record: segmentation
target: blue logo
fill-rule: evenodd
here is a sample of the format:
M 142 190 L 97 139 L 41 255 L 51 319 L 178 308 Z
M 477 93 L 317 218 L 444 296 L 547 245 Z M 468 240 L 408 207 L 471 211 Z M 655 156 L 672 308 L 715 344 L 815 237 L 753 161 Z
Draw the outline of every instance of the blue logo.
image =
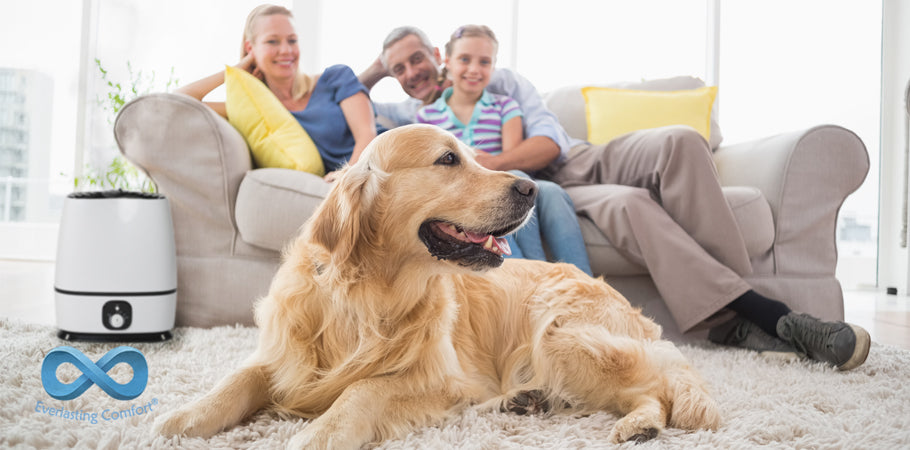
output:
M 134 348 L 126 346 L 117 347 L 106 354 L 95 363 L 77 349 L 67 346 L 61 346 L 50 351 L 46 356 L 42 364 L 41 375 L 43 385 L 47 393 L 52 397 L 58 400 L 71 400 L 83 394 L 92 384 L 96 384 L 110 396 L 119 400 L 131 400 L 141 395 L 147 385 L 148 377 L 148 368 L 146 360 L 141 352 Z M 126 363 L 133 369 L 133 377 L 128 383 L 124 384 L 117 383 L 106 373 L 118 363 Z M 65 363 L 71 363 L 84 374 L 71 383 L 65 384 L 59 381 L 56 372 L 59 366 Z

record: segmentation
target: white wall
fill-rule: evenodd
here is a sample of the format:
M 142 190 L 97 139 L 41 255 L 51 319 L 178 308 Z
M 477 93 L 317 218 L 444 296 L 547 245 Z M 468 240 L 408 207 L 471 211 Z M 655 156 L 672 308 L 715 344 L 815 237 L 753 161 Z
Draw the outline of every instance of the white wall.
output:
M 897 287 L 902 295 L 910 291 L 908 271 L 908 250 L 900 246 L 904 195 L 908 195 L 904 183 L 904 173 L 908 163 L 904 156 L 906 117 L 904 94 L 910 75 L 910 3 L 902 0 L 883 0 L 882 97 L 880 215 L 879 228 L 879 287 Z M 870 152 L 879 150 L 869 148 Z

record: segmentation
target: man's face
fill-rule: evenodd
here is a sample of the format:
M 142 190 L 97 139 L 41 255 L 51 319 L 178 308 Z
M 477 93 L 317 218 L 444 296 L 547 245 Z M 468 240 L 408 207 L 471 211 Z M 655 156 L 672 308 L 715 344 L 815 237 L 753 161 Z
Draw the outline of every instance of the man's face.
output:
M 434 49 L 432 53 L 423 46 L 419 38 L 414 35 L 409 35 L 390 46 L 385 52 L 385 63 L 390 74 L 397 79 L 404 91 L 413 98 L 424 99 L 436 88 L 436 80 L 440 61 L 438 49 Z

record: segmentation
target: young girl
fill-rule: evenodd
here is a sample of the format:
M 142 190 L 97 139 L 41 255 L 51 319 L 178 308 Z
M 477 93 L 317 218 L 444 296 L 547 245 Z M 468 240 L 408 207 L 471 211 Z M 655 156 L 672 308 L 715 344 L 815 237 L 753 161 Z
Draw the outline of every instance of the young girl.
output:
M 518 102 L 509 97 L 492 94 L 485 90 L 493 71 L 498 44 L 494 33 L 488 27 L 480 25 L 466 25 L 455 30 L 445 48 L 445 66 L 439 78 L 448 78 L 453 84 L 443 91 L 434 92 L 417 114 L 417 122 L 437 125 L 451 132 L 461 140 L 479 151 L 493 155 L 512 150 L 523 140 L 522 115 Z M 534 218 L 514 236 L 513 256 L 541 260 L 546 259 L 541 237 L 545 240 L 550 251 L 557 260 L 573 264 L 590 275 L 592 273 L 574 207 L 567 193 L 557 184 L 542 180 L 535 180 L 539 187 Z M 529 178 L 524 172 L 512 171 L 518 175 Z
M 308 133 L 321 155 L 327 172 L 326 181 L 332 181 L 337 174 L 333 173 L 347 162 L 354 163 L 368 143 L 377 135 L 371 103 L 366 90 L 348 66 L 340 65 L 331 66 L 316 78 L 298 71 L 299 57 L 298 37 L 291 21 L 292 13 L 284 7 L 272 5 L 262 5 L 252 10 L 247 19 L 244 29 L 240 62 L 235 66 L 251 73 L 263 81 Z M 224 72 L 221 71 L 176 90 L 200 100 L 214 89 L 224 83 Z M 221 116 L 227 117 L 224 102 L 205 102 Z

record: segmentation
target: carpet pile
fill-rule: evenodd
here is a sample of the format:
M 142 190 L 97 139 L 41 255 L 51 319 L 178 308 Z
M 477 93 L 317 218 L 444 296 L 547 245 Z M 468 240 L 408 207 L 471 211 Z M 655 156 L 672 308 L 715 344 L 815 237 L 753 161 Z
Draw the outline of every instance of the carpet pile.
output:
M 0 447 L 27 448 L 251 448 L 280 448 L 307 423 L 303 419 L 287 420 L 270 413 L 260 413 L 236 427 L 205 440 L 196 438 L 164 438 L 151 432 L 155 417 L 198 398 L 254 351 L 257 335 L 256 328 L 224 327 L 211 329 L 177 328 L 173 339 L 164 343 L 127 344 L 141 351 L 148 362 L 148 385 L 142 394 L 131 401 L 115 400 L 95 385 L 73 400 L 56 400 L 46 393 L 41 382 L 41 363 L 48 352 L 61 345 L 71 345 L 95 361 L 120 344 L 94 343 L 68 343 L 57 339 L 54 328 L 0 318 L 0 360 L 3 366 L 0 382 Z M 670 428 L 649 443 L 618 446 L 637 449 L 744 448 L 910 448 L 910 351 L 874 343 L 865 365 L 844 374 L 823 365 L 805 361 L 789 362 L 768 361 L 751 352 L 706 345 L 684 345 L 679 348 L 706 378 L 721 409 L 725 421 L 718 431 L 687 432 Z M 604 412 L 586 416 L 526 416 L 469 409 L 437 426 L 419 430 L 399 440 L 382 443 L 381 449 L 465 448 L 470 449 L 554 449 L 617 448 L 605 441 L 617 417 Z M 132 379 L 132 368 L 120 363 L 107 373 L 120 384 Z M 56 373 L 61 382 L 70 382 L 81 374 L 73 365 L 63 364 Z

